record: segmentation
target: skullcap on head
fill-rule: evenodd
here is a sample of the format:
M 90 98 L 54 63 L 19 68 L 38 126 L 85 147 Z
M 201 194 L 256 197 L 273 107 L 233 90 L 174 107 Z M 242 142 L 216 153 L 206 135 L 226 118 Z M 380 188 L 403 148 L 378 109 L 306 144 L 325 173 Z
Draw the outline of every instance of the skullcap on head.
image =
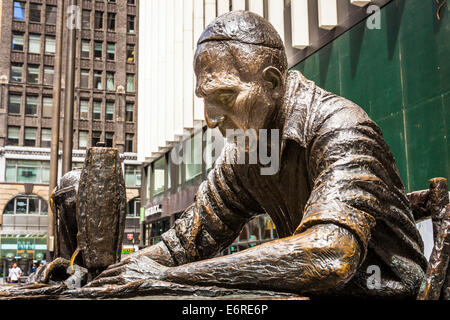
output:
M 281 50 L 284 50 L 284 45 L 277 31 L 267 20 L 255 13 L 247 11 L 232 11 L 217 17 L 206 29 L 202 34 L 198 42 L 198 45 L 206 42 L 215 41 L 223 41 L 232 40 L 248 44 L 264 46 Z

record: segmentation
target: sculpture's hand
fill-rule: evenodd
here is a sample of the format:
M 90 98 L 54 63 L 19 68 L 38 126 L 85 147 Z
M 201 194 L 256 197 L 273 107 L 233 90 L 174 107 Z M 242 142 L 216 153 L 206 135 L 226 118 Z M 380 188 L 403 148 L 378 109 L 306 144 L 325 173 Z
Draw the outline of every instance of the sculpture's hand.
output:
M 116 285 L 120 285 L 139 280 L 151 279 L 154 280 L 162 280 L 165 276 L 165 272 L 169 268 L 158 263 L 144 255 L 136 255 L 125 259 L 120 263 L 110 266 L 96 278 L 84 287 L 87 288 L 113 284 Z

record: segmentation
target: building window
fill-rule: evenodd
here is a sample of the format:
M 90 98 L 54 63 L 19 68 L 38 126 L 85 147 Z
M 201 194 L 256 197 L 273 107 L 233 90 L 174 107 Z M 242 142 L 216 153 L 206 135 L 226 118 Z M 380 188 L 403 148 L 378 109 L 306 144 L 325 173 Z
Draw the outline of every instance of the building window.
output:
M 103 27 L 103 12 L 99 11 L 95 11 L 95 15 L 94 28 L 97 29 L 102 29 Z
M 126 165 L 125 168 L 125 183 L 127 187 L 140 187 L 141 185 L 141 171 L 140 167 L 136 166 L 132 166 Z
M 14 20 L 24 21 L 25 19 L 25 2 L 15 1 L 14 2 L 14 7 L 13 16 Z
M 12 126 L 8 126 L 8 135 L 6 145 L 13 146 L 18 146 L 19 144 L 19 137 L 20 127 Z
M 130 33 L 135 33 L 135 16 L 131 15 L 128 15 L 127 18 L 127 32 Z
M 48 215 L 48 206 L 46 201 L 37 196 L 33 195 L 19 195 L 9 201 L 6 206 L 3 214 L 10 214 L 23 215 L 27 214 L 40 215 Z
M 56 25 L 57 13 L 57 6 L 47 5 L 46 6 L 46 24 L 51 25 Z
M 194 135 L 191 139 L 186 141 L 184 146 L 187 150 L 188 154 L 188 160 L 185 166 L 186 181 L 189 181 L 202 174 L 202 141 L 203 143 L 202 134 L 202 130 Z
M 12 50 L 15 51 L 23 51 L 24 43 L 24 34 L 22 33 L 13 33 L 12 36 Z
M 27 80 L 28 83 L 33 84 L 38 84 L 39 82 L 39 66 L 37 65 L 28 65 Z
M 51 146 L 51 129 L 42 129 L 41 132 L 41 147 L 46 148 L 50 148 Z
M 127 0 L 128 4 L 135 5 L 135 0 L 128 0 L 128 2 Z
M 94 58 L 97 60 L 101 60 L 102 58 L 102 42 L 96 41 L 94 43 Z
M 25 128 L 24 145 L 25 146 L 31 147 L 35 147 L 36 145 L 36 128 Z
M 109 43 L 108 41 L 107 46 L 107 59 L 110 60 L 115 60 L 115 43 Z
M 29 21 L 31 22 L 40 23 L 41 21 L 41 5 L 39 4 L 30 3 Z
M 6 182 L 38 183 L 49 183 L 49 161 L 40 161 L 18 160 L 6 160 Z
M 101 118 L 101 101 L 94 101 L 93 104 L 93 119 L 96 120 L 100 120 Z
M 48 54 L 55 54 L 56 50 L 56 41 L 55 37 L 51 36 L 46 36 L 45 43 L 45 53 Z
M 96 146 L 99 141 L 100 143 L 101 133 L 102 132 L 94 131 L 92 133 L 92 139 L 91 143 L 92 142 L 91 146 L 94 147 Z
M 126 78 L 127 84 L 127 92 L 134 92 L 135 90 L 135 79 L 134 74 L 127 74 Z
M 94 78 L 93 80 L 94 84 L 94 88 L 100 90 L 104 89 L 103 88 L 102 83 L 102 71 L 94 71 Z
M 90 41 L 86 40 L 82 40 L 81 47 L 81 57 L 84 58 L 90 58 Z
M 41 39 L 40 35 L 32 34 L 30 34 L 29 37 L 29 48 L 28 52 L 30 53 L 34 53 L 39 54 L 40 52 L 40 39 Z
M 91 18 L 91 12 L 88 10 L 83 10 L 82 13 L 82 28 L 85 29 L 91 29 L 91 24 L 90 20 Z
M 115 73 L 113 72 L 107 72 L 106 74 L 107 86 L 107 90 L 110 91 L 114 91 L 115 89 L 115 83 L 114 79 L 115 77 Z
M 107 20 L 107 25 L 108 31 L 114 32 L 115 30 L 116 18 L 116 14 L 114 13 L 108 13 Z
M 134 135 L 132 134 L 127 133 L 125 139 L 125 152 L 133 152 L 133 141 Z
M 153 183 L 153 188 L 152 193 L 153 197 L 157 196 L 163 193 L 164 192 L 165 182 L 165 158 L 163 155 L 163 157 L 153 163 L 152 168 L 153 173 L 152 175 L 154 180 Z
M 127 62 L 130 63 L 134 63 L 135 61 L 135 46 L 131 44 L 127 44 Z
M 140 215 L 140 198 L 135 198 L 131 200 L 130 200 L 127 205 L 127 209 L 126 216 L 129 217 L 139 217 Z
M 113 147 L 114 133 L 110 132 L 106 132 L 105 135 L 105 146 L 111 148 Z
M 126 105 L 126 121 L 129 122 L 133 122 L 134 120 L 134 104 L 128 103 Z
M 89 86 L 89 75 L 90 71 L 88 70 L 81 70 L 80 79 L 80 87 L 84 88 L 88 88 Z
M 89 110 L 89 101 L 87 100 L 80 100 L 80 119 L 85 120 L 89 119 L 88 118 Z
M 107 102 L 106 105 L 106 120 L 109 121 L 113 121 L 114 119 L 114 102 Z
M 25 114 L 28 115 L 37 115 L 37 103 L 38 97 L 36 96 L 28 96 L 26 97 Z
M 86 131 L 79 131 L 79 149 L 86 149 L 87 147 L 88 132 Z
M 46 118 L 51 118 L 53 115 L 53 98 L 51 97 L 44 97 L 43 99 L 42 116 Z
M 8 113 L 13 114 L 20 114 L 21 99 L 21 95 L 10 94 L 9 98 Z
M 54 68 L 50 66 L 45 66 L 44 69 L 44 85 L 53 85 L 54 77 Z
M 21 64 L 12 64 L 11 67 L 11 82 L 18 82 L 18 83 L 22 82 L 23 65 Z

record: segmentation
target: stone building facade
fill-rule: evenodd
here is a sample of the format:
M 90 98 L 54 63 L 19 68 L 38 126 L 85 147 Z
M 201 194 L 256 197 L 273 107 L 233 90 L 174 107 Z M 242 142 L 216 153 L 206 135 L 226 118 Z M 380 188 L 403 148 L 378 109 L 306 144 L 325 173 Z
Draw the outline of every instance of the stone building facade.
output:
M 17 234 L 27 235 L 46 234 L 46 215 L 48 211 L 50 150 L 52 128 L 53 88 L 55 74 L 58 8 L 62 1 L 56 0 L 0 0 L 0 225 L 2 237 Z M 79 0 L 75 8 L 67 8 L 70 1 L 64 0 L 68 14 L 72 15 L 76 28 L 76 54 L 73 150 L 73 167 L 82 167 L 86 149 L 103 140 L 107 146 L 118 148 L 122 157 L 130 210 L 126 233 L 133 233 L 133 239 L 124 237 L 126 244 L 131 245 L 139 239 L 139 204 L 140 170 L 136 155 L 137 140 L 137 109 L 136 105 L 137 75 L 138 0 Z M 63 41 L 60 137 L 60 150 L 62 149 L 66 60 L 67 52 L 67 25 L 65 25 Z M 4 250 L 0 247 L 0 259 L 10 253 L 12 247 L 9 243 Z M 20 220 L 24 215 L 35 216 L 40 219 Z M 61 150 L 59 170 L 61 175 Z

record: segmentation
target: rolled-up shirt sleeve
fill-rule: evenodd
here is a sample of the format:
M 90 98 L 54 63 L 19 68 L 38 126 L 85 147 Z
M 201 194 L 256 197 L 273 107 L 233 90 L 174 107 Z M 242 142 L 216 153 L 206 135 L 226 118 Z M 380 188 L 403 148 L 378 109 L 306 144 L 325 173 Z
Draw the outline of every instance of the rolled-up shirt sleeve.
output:
M 197 191 L 195 203 L 187 208 L 171 229 L 162 235 L 162 240 L 168 248 L 174 260 L 179 265 L 212 257 L 232 243 L 239 234 L 245 224 L 255 215 L 263 211 L 259 206 L 242 186 L 238 177 L 235 173 L 232 166 L 233 160 L 231 150 L 232 146 L 227 144 L 212 170 L 208 175 L 207 180 L 202 183 Z
M 321 105 L 322 113 L 318 112 L 320 122 L 317 117 L 308 141 L 308 167 L 312 189 L 310 197 L 305 207 L 302 221 L 295 232 L 300 233 L 314 225 L 322 223 L 332 223 L 347 229 L 354 234 L 360 245 L 362 251 L 360 263 L 366 254 L 373 229 L 378 219 L 384 220 L 389 223 L 396 219 L 407 218 L 404 213 L 409 214 L 409 205 L 393 157 L 376 124 L 370 120 L 363 110 L 349 101 L 341 98 L 333 98 Z M 395 212 L 403 214 L 396 216 Z

